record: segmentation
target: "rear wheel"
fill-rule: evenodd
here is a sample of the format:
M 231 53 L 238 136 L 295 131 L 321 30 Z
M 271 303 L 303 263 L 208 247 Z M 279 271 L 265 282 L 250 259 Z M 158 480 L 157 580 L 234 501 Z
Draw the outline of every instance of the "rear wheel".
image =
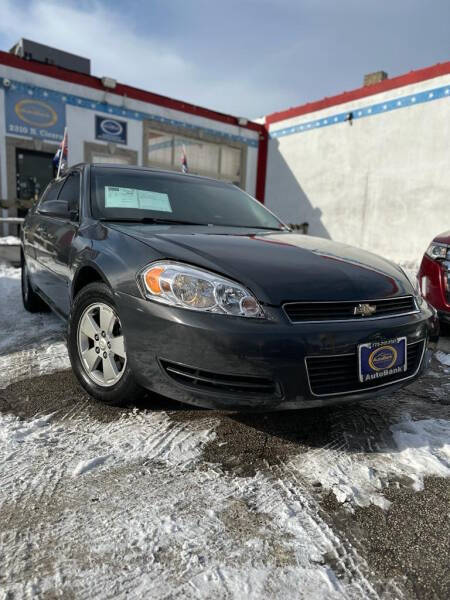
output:
M 21 289 L 23 306 L 27 311 L 32 313 L 41 312 L 47 312 L 49 308 L 40 297 L 31 287 L 28 269 L 24 258 L 22 259 L 21 270 Z
M 96 282 L 86 286 L 76 296 L 69 319 L 68 336 L 68 347 L 72 367 L 82 386 L 95 398 L 112 405 L 123 405 L 136 400 L 144 392 L 136 382 L 129 365 L 122 327 L 111 290 L 103 283 Z

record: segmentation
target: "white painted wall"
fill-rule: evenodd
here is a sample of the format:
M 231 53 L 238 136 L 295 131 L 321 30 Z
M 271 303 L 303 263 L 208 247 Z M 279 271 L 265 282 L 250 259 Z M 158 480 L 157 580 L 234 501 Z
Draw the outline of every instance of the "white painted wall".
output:
M 441 99 L 355 120 L 351 126 L 347 123 L 340 123 L 270 140 L 266 186 L 266 204 L 286 222 L 295 223 L 309 222 L 311 235 L 326 237 L 365 248 L 403 263 L 418 263 L 431 238 L 450 227 L 450 96 Z M 270 131 L 329 117 L 339 113 L 353 111 L 381 102 L 450 84 L 448 75 L 291 119 L 272 124 Z

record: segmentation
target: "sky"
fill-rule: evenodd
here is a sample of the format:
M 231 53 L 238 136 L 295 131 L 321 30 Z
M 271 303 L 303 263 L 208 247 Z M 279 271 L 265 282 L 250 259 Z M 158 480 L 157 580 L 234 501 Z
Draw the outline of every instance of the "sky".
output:
M 0 0 L 0 49 L 8 50 L 21 36 L 90 58 L 92 75 L 112 77 L 124 83 L 227 113 L 252 118 L 360 87 L 364 74 L 382 69 L 392 77 L 413 70 L 450 60 L 450 0 L 203 0 L 77 0 Z

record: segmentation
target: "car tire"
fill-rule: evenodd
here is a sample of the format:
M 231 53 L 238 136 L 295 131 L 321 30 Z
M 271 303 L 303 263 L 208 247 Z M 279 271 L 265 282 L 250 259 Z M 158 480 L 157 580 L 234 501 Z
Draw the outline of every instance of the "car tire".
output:
M 126 346 L 112 291 L 105 283 L 96 282 L 87 285 L 77 294 L 73 303 L 68 322 L 68 349 L 72 368 L 83 388 L 93 397 L 107 404 L 115 406 L 123 406 L 134 402 L 144 394 L 143 388 L 138 385 L 131 370 L 126 354 Z M 102 331 L 100 311 L 111 314 L 116 320 L 112 332 Z M 111 364 L 116 366 L 118 380 L 114 382 L 114 377 L 107 381 L 106 372 L 106 366 L 111 371 Z M 122 337 L 121 346 L 124 357 L 114 354 L 115 344 Z M 89 327 L 89 335 L 85 335 L 86 323 Z M 92 362 L 92 358 L 97 361 L 97 368 Z M 98 331 L 93 336 L 91 331 Z M 106 337 L 101 336 L 106 333 Z
M 37 293 L 33 289 L 31 285 L 26 261 L 22 257 L 21 268 L 21 292 L 23 305 L 26 311 L 31 313 L 44 312 L 48 312 L 49 308 Z

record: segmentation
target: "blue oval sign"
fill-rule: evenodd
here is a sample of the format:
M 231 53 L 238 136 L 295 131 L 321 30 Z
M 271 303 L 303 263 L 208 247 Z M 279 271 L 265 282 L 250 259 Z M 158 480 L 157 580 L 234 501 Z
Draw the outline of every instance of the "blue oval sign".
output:
M 109 142 L 125 144 L 127 143 L 127 122 L 108 117 L 103 117 L 99 115 L 96 115 L 95 120 L 95 138 Z
M 14 109 L 18 118 L 29 125 L 36 127 L 50 127 L 56 124 L 58 119 L 56 111 L 48 104 L 41 101 L 29 99 L 24 99 L 16 103 Z
M 115 135 L 120 136 L 123 130 L 123 128 L 121 124 L 117 121 L 110 119 L 106 119 L 101 122 L 100 126 L 103 132 L 110 135 Z
M 397 351 L 394 347 L 390 345 L 386 345 L 378 348 L 372 351 L 369 357 L 368 361 L 370 366 L 373 370 L 378 371 L 388 369 L 392 367 L 396 363 L 397 357 Z

